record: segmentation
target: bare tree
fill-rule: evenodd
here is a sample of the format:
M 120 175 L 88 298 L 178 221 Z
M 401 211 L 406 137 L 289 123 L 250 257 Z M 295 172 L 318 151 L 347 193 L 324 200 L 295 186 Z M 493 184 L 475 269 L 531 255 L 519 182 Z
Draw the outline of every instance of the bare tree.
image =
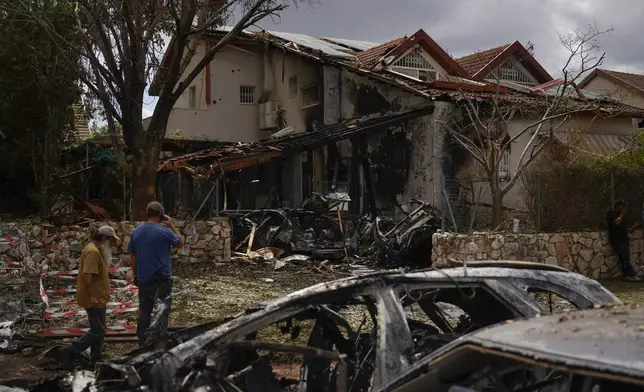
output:
M 601 53 L 597 38 L 611 30 L 600 30 L 594 25 L 589 25 L 587 30 L 577 30 L 560 38 L 562 45 L 568 50 L 568 57 L 562 69 L 563 80 L 560 81 L 556 94 L 542 92 L 534 104 L 518 103 L 505 96 L 501 81 L 497 78 L 495 92 L 491 92 L 488 99 L 481 100 L 480 94 L 475 100 L 468 91 L 467 84 L 463 85 L 457 109 L 442 123 L 447 133 L 456 144 L 465 150 L 479 168 L 481 179 L 489 184 L 492 200 L 493 226 L 498 227 L 502 219 L 503 198 L 515 185 L 524 172 L 547 147 L 555 132 L 563 126 L 570 126 L 570 119 L 578 114 L 590 115 L 592 119 L 583 126 L 587 129 L 597 117 L 604 114 L 600 102 L 587 100 L 577 87 L 576 82 L 588 72 L 600 66 L 605 58 L 605 53 Z M 521 147 L 521 153 L 512 171 L 512 177 L 506 180 L 501 172 L 502 163 L 509 153 L 511 146 Z
M 132 182 L 132 219 L 143 218 L 146 203 L 155 199 L 157 164 L 171 110 L 181 95 L 218 53 L 244 30 L 265 18 L 277 15 L 288 6 L 289 1 L 295 4 L 304 0 L 145 0 L 133 1 L 111 0 L 66 0 L 68 4 L 76 9 L 79 26 L 85 38 L 83 46 L 74 45 L 82 57 L 86 72 L 80 78 L 88 90 L 102 105 L 113 147 L 119 166 L 130 175 Z M 201 58 L 196 58 L 196 47 L 207 33 L 227 20 L 235 12 L 240 16 L 236 23 L 221 40 L 207 50 Z M 34 12 L 30 5 L 34 0 L 18 0 L 8 5 L 33 20 L 63 44 L 69 44 L 56 34 L 52 21 Z M 142 119 L 144 93 L 148 84 L 156 73 L 160 91 L 156 106 L 147 128 L 143 128 Z M 121 126 L 123 138 L 132 158 L 125 160 L 119 149 L 117 123 Z M 165 43 L 169 39 L 170 43 L 161 64 Z

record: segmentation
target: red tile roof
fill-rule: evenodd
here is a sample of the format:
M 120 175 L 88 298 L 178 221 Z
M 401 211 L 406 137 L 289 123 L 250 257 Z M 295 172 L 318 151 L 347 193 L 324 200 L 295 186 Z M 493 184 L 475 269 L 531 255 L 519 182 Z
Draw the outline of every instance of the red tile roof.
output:
M 536 78 L 539 83 L 545 83 L 554 80 L 549 74 L 538 62 L 534 57 L 518 40 L 510 44 L 501 46 L 476 53 L 468 56 L 462 57 L 456 60 L 462 67 L 467 69 L 472 78 L 481 80 L 487 76 L 490 72 L 499 66 L 507 59 L 513 56 Z
M 500 54 L 512 44 L 507 44 L 501 46 L 481 51 L 462 57 L 456 59 L 457 63 L 469 73 L 467 74 L 473 75 L 482 69 L 488 64 L 496 57 Z
M 73 125 L 74 127 L 73 131 L 76 137 L 81 140 L 85 140 L 91 136 L 91 132 L 89 126 L 89 122 L 85 112 L 85 106 L 81 103 L 77 103 L 72 105 L 73 115 Z
M 604 75 L 613 80 L 629 87 L 631 87 L 644 92 L 644 75 L 638 74 L 628 73 L 605 69 L 596 69 L 582 81 L 579 85 L 582 88 L 590 82 L 593 78 L 599 74 Z
M 468 76 L 466 71 L 446 52 L 422 29 L 420 29 L 409 37 L 399 38 L 357 54 L 357 60 L 351 64 L 356 67 L 372 70 L 378 65 L 378 61 L 384 57 L 391 57 L 396 58 L 403 55 L 410 49 L 417 45 L 421 48 L 439 64 L 446 70 L 449 75 L 464 77 Z
M 400 37 L 402 38 L 397 38 L 372 48 L 361 52 L 356 55 L 357 60 L 354 65 L 363 68 L 370 69 L 377 64 L 378 60 L 379 60 L 388 53 L 390 52 L 407 39 L 407 37 Z

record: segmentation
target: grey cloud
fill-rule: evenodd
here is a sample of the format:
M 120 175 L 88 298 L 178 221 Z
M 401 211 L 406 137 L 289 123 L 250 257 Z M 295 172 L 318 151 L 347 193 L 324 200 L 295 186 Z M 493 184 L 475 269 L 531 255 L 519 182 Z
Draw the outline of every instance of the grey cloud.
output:
M 604 67 L 644 73 L 644 52 L 642 48 L 644 2 L 640 0 L 456 0 L 449 1 L 396 0 L 316 0 L 318 4 L 300 6 L 298 10 L 292 7 L 284 12 L 276 25 L 271 21 L 262 22 L 262 28 L 320 36 L 324 36 L 382 42 L 411 33 L 422 28 L 452 55 L 459 56 L 518 40 L 524 43 L 529 40 L 535 44 L 536 57 L 553 76 L 560 75 L 557 71 L 565 60 L 566 55 L 559 42 L 558 34 L 568 32 L 577 27 L 582 27 L 596 20 L 600 27 L 614 26 L 615 31 L 601 37 L 600 42 L 607 55 Z

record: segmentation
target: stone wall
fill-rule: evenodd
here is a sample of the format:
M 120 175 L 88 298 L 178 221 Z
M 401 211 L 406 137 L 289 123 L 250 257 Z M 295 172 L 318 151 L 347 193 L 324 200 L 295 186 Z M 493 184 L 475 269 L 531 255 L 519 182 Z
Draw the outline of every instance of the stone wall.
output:
M 570 270 L 595 279 L 604 279 L 620 277 L 621 273 L 617 259 L 608 241 L 606 233 L 602 232 L 515 234 L 476 233 L 469 235 L 460 235 L 449 233 L 438 233 L 433 236 L 432 266 L 439 267 L 447 265 L 450 258 L 458 260 L 497 260 L 530 261 L 562 266 Z M 639 277 L 644 274 L 644 237 L 641 229 L 632 233 L 630 241 L 631 261 Z
M 77 266 L 81 251 L 90 239 L 91 233 L 101 224 L 93 222 L 89 227 L 71 226 L 56 227 L 41 223 L 16 223 L 0 222 L 0 239 L 4 239 L 0 244 L 0 260 L 24 262 L 28 266 L 38 270 L 50 270 L 71 269 Z M 231 236 L 230 224 L 227 218 L 214 218 L 207 221 L 199 221 L 187 224 L 181 221 L 174 222 L 185 238 L 185 245 L 180 249 L 173 249 L 173 260 L 178 263 L 225 262 L 230 260 L 231 250 L 230 236 Z M 109 226 L 113 227 L 122 241 L 120 245 L 112 244 L 113 262 L 128 265 L 129 256 L 126 251 L 130 240 L 131 233 L 138 224 L 131 222 L 109 222 Z

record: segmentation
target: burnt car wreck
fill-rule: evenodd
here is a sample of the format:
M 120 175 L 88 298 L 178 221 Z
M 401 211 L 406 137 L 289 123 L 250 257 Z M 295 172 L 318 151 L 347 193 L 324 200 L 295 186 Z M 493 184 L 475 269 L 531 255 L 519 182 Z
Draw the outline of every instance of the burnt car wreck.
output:
M 644 348 L 644 331 L 641 326 L 644 316 L 644 307 L 608 307 L 513 322 L 483 329 L 447 345 L 415 364 L 401 376 L 391 381 L 378 391 L 397 392 L 433 391 L 442 392 L 524 391 L 564 392 L 579 391 L 603 392 L 608 391 L 644 391 L 644 364 L 641 359 Z
M 411 203 L 415 208 L 396 225 L 389 217 L 378 217 L 374 220 L 368 215 L 351 214 L 340 210 L 340 204 L 352 201 L 347 194 L 335 193 L 324 195 L 314 193 L 299 209 L 264 209 L 252 211 L 240 216 L 229 215 L 233 223 L 234 249 L 238 251 L 255 249 L 274 248 L 282 250 L 285 256 L 296 254 L 308 256 L 315 259 L 341 259 L 354 256 L 376 261 L 381 265 L 389 267 L 400 266 L 423 266 L 427 264 L 427 256 L 432 252 L 432 235 L 441 229 L 441 214 L 433 205 L 415 199 Z
M 150 348 L 98 366 L 95 379 L 86 384 L 101 391 L 364 391 L 377 390 L 444 346 L 468 333 L 503 321 L 548 313 L 554 298 L 578 309 L 622 303 L 597 282 L 556 267 L 508 263 L 503 268 L 475 264 L 465 267 L 409 273 L 378 273 L 320 284 L 295 292 L 275 301 L 261 304 L 234 318 L 206 324 L 176 333 L 165 347 Z M 69 389 L 69 377 L 67 384 L 59 379 L 56 388 Z

